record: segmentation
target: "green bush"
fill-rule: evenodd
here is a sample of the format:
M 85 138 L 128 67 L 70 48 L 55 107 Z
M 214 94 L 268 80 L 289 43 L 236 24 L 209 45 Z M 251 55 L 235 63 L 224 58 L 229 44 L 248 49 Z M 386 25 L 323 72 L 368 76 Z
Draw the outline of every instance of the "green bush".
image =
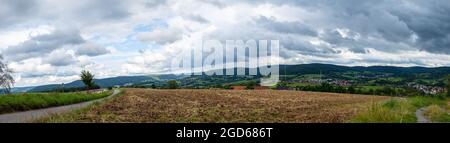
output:
M 167 85 L 169 89 L 177 89 L 178 87 L 178 82 L 175 80 L 171 80 L 167 82 Z

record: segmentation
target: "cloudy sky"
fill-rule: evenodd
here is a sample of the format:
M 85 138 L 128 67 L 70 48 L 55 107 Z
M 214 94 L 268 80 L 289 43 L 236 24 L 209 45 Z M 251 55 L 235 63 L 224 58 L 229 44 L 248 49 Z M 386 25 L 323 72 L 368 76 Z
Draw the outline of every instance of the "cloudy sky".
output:
M 67 82 L 78 79 L 78 73 L 83 69 L 93 70 L 98 78 L 124 75 L 145 74 L 155 73 L 167 70 L 169 61 L 182 48 L 188 47 L 193 40 L 205 38 L 222 40 L 275 39 L 280 40 L 281 47 L 280 56 L 284 64 L 321 63 L 355 66 L 386 65 L 401 66 L 450 66 L 450 2 L 446 0 L 275 0 L 106 0 L 0 0 L 0 51 L 8 65 L 15 71 L 17 86 L 25 86 Z

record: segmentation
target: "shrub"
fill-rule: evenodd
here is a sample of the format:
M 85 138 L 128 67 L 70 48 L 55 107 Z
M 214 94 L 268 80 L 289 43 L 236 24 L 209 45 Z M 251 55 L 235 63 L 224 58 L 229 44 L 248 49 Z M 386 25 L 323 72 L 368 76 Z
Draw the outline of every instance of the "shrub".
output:
M 167 82 L 167 85 L 169 89 L 177 89 L 178 88 L 178 84 L 176 80 L 171 80 Z
M 434 122 L 450 122 L 450 114 L 449 116 L 445 109 L 444 110 L 441 106 L 437 105 L 433 104 L 435 105 L 428 106 L 425 110 L 425 116 L 432 120 Z
M 430 105 L 432 106 L 428 106 L 425 110 L 425 116 L 432 118 L 438 117 L 438 116 L 444 112 L 445 112 L 440 106 L 436 105 Z

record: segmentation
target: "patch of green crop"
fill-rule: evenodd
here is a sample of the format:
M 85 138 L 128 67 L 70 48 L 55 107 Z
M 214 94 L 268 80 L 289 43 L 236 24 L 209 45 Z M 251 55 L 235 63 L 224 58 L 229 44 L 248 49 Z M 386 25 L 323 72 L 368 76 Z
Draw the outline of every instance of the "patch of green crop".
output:
M 32 93 L 20 94 L 6 95 L 0 96 L 0 113 L 6 113 L 36 109 L 57 106 L 72 104 L 92 100 L 102 98 L 107 96 L 111 94 L 111 92 L 93 93 L 79 92 L 74 93 Z

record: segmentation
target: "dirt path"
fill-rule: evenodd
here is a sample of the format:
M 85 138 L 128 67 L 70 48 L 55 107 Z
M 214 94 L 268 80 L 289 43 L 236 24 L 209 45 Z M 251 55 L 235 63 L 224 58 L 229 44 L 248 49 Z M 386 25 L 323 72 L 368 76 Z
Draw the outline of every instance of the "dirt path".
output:
M 74 104 L 56 107 L 53 107 L 41 109 L 32 110 L 28 111 L 20 112 L 5 114 L 0 115 L 0 123 L 23 123 L 27 122 L 44 117 L 55 114 L 58 114 L 67 112 L 86 107 L 96 102 L 100 102 L 113 97 L 114 96 L 120 93 L 120 91 L 118 90 L 114 90 L 113 94 L 107 97 L 90 101 Z
M 424 108 L 421 108 L 416 111 L 417 123 L 431 123 L 431 121 L 427 119 L 424 115 L 424 112 L 426 107 L 422 107 Z

